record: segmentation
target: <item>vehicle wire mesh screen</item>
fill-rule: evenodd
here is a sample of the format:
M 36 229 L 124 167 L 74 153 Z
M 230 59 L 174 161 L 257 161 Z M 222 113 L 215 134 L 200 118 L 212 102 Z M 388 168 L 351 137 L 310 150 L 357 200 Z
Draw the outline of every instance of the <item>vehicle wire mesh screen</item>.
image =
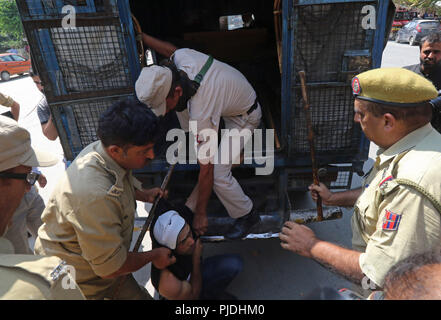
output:
M 314 133 L 314 138 L 315 150 L 320 153 L 329 152 L 336 153 L 343 152 L 358 152 L 359 144 L 361 133 L 360 127 L 353 119 L 353 100 L 351 88 L 347 86 L 343 87 L 325 88 L 308 88 L 309 93 L 311 122 Z M 300 89 L 296 89 L 295 111 L 296 115 L 294 119 L 293 139 L 296 153 L 309 153 L 310 149 L 306 119 L 306 114 L 303 105 L 303 101 Z
M 122 33 L 119 26 L 115 25 L 107 25 L 105 26 L 92 26 L 78 27 L 74 29 L 55 28 L 50 30 L 51 37 L 53 44 L 59 67 L 59 75 L 62 76 L 64 88 L 58 88 L 58 91 L 65 91 L 65 94 L 85 92 L 91 92 L 99 90 L 112 90 L 131 86 L 131 78 L 129 73 L 128 60 L 124 50 L 125 46 L 121 42 L 120 36 Z
M 294 77 L 292 103 L 294 107 L 292 114 L 292 142 L 290 151 L 293 155 L 310 153 L 310 148 L 307 138 L 308 134 L 300 87 L 299 71 L 304 70 L 306 74 L 313 130 L 315 134 L 315 150 L 320 153 L 335 154 L 358 152 L 361 136 L 361 129 L 353 120 L 353 100 L 350 81 L 354 75 L 370 68 L 371 64 L 371 57 L 351 56 L 352 52 L 366 52 L 369 56 L 374 44 L 374 30 L 365 30 L 362 26 L 362 19 L 367 15 L 360 13 L 364 5 L 374 5 L 376 3 L 362 2 L 360 3 L 343 3 L 300 6 L 296 6 L 294 16 Z
M 55 118 L 60 120 L 59 125 L 63 126 L 67 135 L 68 135 L 67 139 L 61 139 L 62 145 L 68 160 L 73 160 L 81 151 L 85 147 L 91 143 L 98 140 L 97 134 L 98 122 L 101 115 L 106 110 L 112 105 L 118 101 L 128 98 L 130 96 L 125 96 L 121 97 L 116 97 L 97 99 L 86 101 L 81 101 L 66 103 L 51 107 L 51 111 L 57 115 Z

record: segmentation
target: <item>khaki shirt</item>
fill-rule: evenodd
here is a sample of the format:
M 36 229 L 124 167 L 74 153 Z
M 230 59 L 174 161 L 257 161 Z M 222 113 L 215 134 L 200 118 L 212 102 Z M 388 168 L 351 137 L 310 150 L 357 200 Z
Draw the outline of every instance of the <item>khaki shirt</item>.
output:
M 4 238 L 0 238 L 0 300 L 84 300 L 85 298 L 72 276 L 64 267 L 65 266 L 59 258 L 55 257 L 46 257 L 30 255 L 18 255 L 12 254 L 11 250 L 12 244 Z
M 136 205 L 134 183 L 139 190 L 142 186 L 132 175 L 130 170 L 123 169 L 106 153 L 101 142 L 97 141 L 91 144 L 84 149 L 66 171 L 52 194 L 42 215 L 43 224 L 40 228 L 35 246 L 35 253 L 45 255 L 55 255 L 66 261 L 70 265 L 75 266 L 77 282 L 88 299 L 102 299 L 108 295 L 108 290 L 117 283 L 117 279 L 104 279 L 100 277 L 109 275 L 120 269 L 126 260 L 132 238 Z
M 13 105 L 15 101 L 10 97 L 1 93 L 0 94 L 0 105 L 2 105 L 11 108 Z
M 363 273 L 379 286 L 383 286 L 384 280 L 386 275 L 393 265 L 409 256 L 432 250 L 441 244 L 441 215 L 429 200 L 419 192 L 408 186 L 400 185 L 396 182 L 397 178 L 408 179 L 422 187 L 437 199 L 441 200 L 441 135 L 433 129 L 431 125 L 427 124 L 423 127 L 415 130 L 386 150 L 379 150 L 373 169 L 363 182 L 362 193 L 355 205 L 352 221 L 353 238 L 352 243 L 354 249 L 364 253 L 360 255 L 359 263 Z

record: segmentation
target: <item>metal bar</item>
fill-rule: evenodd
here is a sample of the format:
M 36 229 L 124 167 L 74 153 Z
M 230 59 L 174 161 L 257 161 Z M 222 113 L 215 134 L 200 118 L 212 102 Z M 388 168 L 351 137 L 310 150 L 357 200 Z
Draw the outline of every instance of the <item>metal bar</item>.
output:
M 77 102 L 81 102 L 86 101 L 92 99 L 96 99 L 105 97 L 106 99 L 108 98 L 133 95 L 134 91 L 132 87 L 127 87 L 129 88 L 124 88 L 112 90 L 105 90 L 97 92 L 72 93 L 67 95 L 63 95 L 54 97 L 47 97 L 48 102 L 52 104 L 56 104 Z
M 78 16 L 76 19 L 76 27 L 95 26 L 100 26 L 113 25 L 119 23 L 119 19 L 117 15 L 112 17 L 107 16 L 103 17 L 104 16 L 82 17 Z M 49 28 L 61 28 L 63 19 L 57 18 L 48 18 L 50 19 L 34 20 L 23 20 L 23 25 L 30 28 L 34 29 Z

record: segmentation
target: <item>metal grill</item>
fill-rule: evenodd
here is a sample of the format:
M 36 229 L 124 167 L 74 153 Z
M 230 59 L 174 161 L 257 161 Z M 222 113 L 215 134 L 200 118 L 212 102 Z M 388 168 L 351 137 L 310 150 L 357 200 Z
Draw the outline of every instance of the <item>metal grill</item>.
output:
M 59 70 L 53 71 L 57 86 L 56 90 L 65 94 L 96 91 L 99 90 L 112 90 L 131 86 L 131 78 L 129 72 L 127 56 L 124 50 L 125 46 L 121 44 L 121 33 L 120 26 L 114 25 L 108 25 L 104 26 L 96 26 L 78 27 L 74 29 L 55 28 L 50 30 L 51 37 L 58 63 Z M 59 81 L 60 75 L 64 81 Z
M 361 28 L 362 20 L 365 15 L 361 13 L 363 6 L 370 5 L 375 6 L 376 3 L 362 2 L 364 3 L 349 3 L 327 4 L 304 6 L 297 7 L 296 25 L 294 34 L 295 56 L 295 67 L 297 71 L 305 70 L 308 82 L 327 82 L 346 81 L 346 77 L 342 72 L 343 58 L 346 51 L 353 50 L 361 50 L 372 49 L 374 38 L 374 30 L 366 30 Z
M 358 152 L 360 137 L 361 137 L 360 128 L 353 122 L 353 100 L 351 88 L 348 86 L 343 87 L 325 88 L 309 88 L 310 106 L 311 119 L 315 136 L 315 148 L 317 152 L 325 153 L 338 153 L 342 151 L 349 152 Z M 294 125 L 293 136 L 293 152 L 303 154 L 310 152 L 305 112 L 303 108 L 300 89 L 296 93 Z
M 361 136 L 361 129 L 353 123 L 353 100 L 350 81 L 354 75 L 371 68 L 372 62 L 370 51 L 373 47 L 374 41 L 374 30 L 366 30 L 361 27 L 362 19 L 366 15 L 361 13 L 363 6 L 376 3 L 364 2 L 362 3 L 342 3 L 300 6 L 296 6 L 294 17 L 294 74 L 292 104 L 294 108 L 291 121 L 292 130 L 292 142 L 290 146 L 290 152 L 295 155 L 309 153 L 310 149 L 307 137 L 307 130 L 305 114 L 302 102 L 298 75 L 298 71 L 305 70 L 307 79 L 313 129 L 315 134 L 315 149 L 320 154 L 349 154 L 358 152 Z
M 67 160 L 73 160 L 81 151 L 85 147 L 98 139 L 96 134 L 98 126 L 98 121 L 101 114 L 117 101 L 127 98 L 127 96 L 122 97 L 114 97 L 84 101 L 80 101 L 61 104 L 51 108 L 52 113 L 56 115 L 54 118 L 58 121 L 58 125 L 64 128 L 63 132 L 64 132 L 68 135 L 67 139 L 61 139 Z

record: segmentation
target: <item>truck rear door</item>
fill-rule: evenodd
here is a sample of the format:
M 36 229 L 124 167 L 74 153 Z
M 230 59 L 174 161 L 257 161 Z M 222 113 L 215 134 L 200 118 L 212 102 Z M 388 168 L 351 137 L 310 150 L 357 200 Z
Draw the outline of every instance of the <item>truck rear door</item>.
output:
M 37 70 L 44 84 L 44 89 L 66 158 L 71 161 L 86 145 L 96 140 L 96 127 L 99 115 L 117 100 L 134 94 L 134 84 L 140 71 L 139 63 L 136 56 L 136 49 L 128 0 L 16 0 L 19 9 L 26 35 L 30 45 L 33 64 L 33 68 Z
M 303 110 L 299 71 L 305 70 L 310 100 L 312 123 L 315 135 L 316 154 L 320 165 L 336 163 L 361 163 L 368 158 L 369 142 L 364 136 L 359 125 L 354 123 L 353 102 L 351 79 L 357 74 L 370 69 L 380 67 L 387 29 L 386 22 L 389 18 L 391 24 L 393 15 L 387 19 L 389 0 L 371 1 L 317 0 L 285 0 L 283 4 L 284 24 L 283 57 L 282 112 L 286 116 L 282 125 L 282 132 L 287 143 L 289 156 L 298 165 L 310 164 L 310 149 L 308 141 L 305 114 Z

